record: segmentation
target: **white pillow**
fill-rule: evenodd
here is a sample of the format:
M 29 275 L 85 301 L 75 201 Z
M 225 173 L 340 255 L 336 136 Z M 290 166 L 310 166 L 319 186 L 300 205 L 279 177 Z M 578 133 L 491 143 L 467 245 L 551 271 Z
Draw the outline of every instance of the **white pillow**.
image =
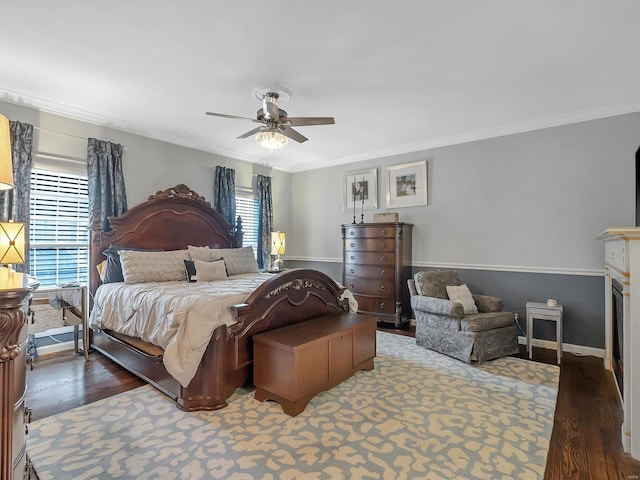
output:
M 207 282 L 217 280 L 227 280 L 227 276 L 224 259 L 219 260 L 209 262 L 205 261 L 194 260 L 194 266 L 196 271 L 195 280 L 199 282 Z
M 123 275 L 125 283 L 134 283 L 172 281 L 185 280 L 185 273 L 184 260 L 189 258 L 188 250 L 162 251 L 155 252 L 147 251 L 121 250 L 119 253 L 122 266 Z
M 189 255 L 191 260 L 196 261 L 194 260 L 203 261 L 212 261 L 210 248 L 207 246 L 193 246 L 189 245 L 188 248 Z
M 466 284 L 458 286 L 446 286 L 447 293 L 450 300 L 463 304 L 464 312 L 465 314 L 469 314 L 478 313 L 478 310 L 471 293 Z
M 226 265 L 228 276 L 246 273 L 257 273 L 259 270 L 252 246 L 240 248 L 209 249 L 213 260 L 222 257 Z

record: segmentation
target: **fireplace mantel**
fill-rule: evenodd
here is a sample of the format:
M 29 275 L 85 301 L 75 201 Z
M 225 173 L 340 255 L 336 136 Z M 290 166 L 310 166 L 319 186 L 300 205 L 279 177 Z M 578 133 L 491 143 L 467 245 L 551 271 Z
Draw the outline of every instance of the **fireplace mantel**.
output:
M 612 300 L 613 280 L 618 281 L 623 287 L 623 338 L 622 351 L 624 374 L 621 395 L 624 415 L 622 429 L 622 443 L 624 450 L 636 459 L 640 459 L 640 347 L 640 276 L 640 227 L 623 227 L 619 228 L 609 228 L 595 238 L 605 242 L 605 352 L 604 367 L 613 372 L 613 313 Z

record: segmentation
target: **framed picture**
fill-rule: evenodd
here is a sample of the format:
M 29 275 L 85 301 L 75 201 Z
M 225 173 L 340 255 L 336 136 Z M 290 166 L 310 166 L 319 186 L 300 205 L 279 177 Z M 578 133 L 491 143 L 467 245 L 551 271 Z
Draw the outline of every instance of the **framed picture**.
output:
M 344 211 L 355 211 L 378 209 L 377 200 L 377 168 L 364 170 L 345 173 L 343 177 L 343 185 Z
M 427 161 L 416 162 L 386 167 L 387 173 L 387 192 L 386 199 L 387 207 L 391 208 L 417 206 L 423 206 L 428 204 L 427 186 Z

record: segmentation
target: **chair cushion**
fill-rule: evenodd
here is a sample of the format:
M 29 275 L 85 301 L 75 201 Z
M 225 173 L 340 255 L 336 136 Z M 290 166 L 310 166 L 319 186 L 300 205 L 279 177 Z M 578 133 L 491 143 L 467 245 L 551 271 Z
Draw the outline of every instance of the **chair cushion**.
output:
M 478 313 L 478 309 L 476 305 L 473 297 L 466 284 L 464 284 L 459 286 L 447 285 L 446 289 L 449 299 L 456 302 L 461 303 L 463 307 L 465 315 L 470 314 Z
M 513 325 L 515 320 L 512 312 L 493 312 L 491 313 L 481 313 L 465 315 L 460 321 L 460 327 L 461 331 L 476 332 L 480 332 Z
M 415 274 L 414 277 L 416 289 L 419 295 L 434 297 L 444 299 L 449 299 L 446 289 L 446 286 L 457 286 L 461 285 L 457 272 L 451 271 L 420 271 Z

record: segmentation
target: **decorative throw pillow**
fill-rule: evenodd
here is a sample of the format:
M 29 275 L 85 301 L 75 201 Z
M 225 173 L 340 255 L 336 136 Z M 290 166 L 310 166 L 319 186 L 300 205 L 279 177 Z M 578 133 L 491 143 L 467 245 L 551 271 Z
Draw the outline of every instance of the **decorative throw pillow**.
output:
M 127 247 L 115 245 L 112 245 L 102 252 L 107 258 L 107 263 L 103 275 L 102 282 L 107 283 L 124 282 L 124 278 L 122 268 L 119 252 L 123 250 L 156 252 L 163 251 L 160 249 L 144 249 L 131 247 Z
M 203 281 L 197 277 L 197 271 L 196 267 L 195 262 L 206 263 L 221 262 L 224 267 L 224 275 L 222 279 L 227 279 L 228 277 L 226 269 L 223 258 L 219 258 L 209 262 L 203 262 L 191 260 L 184 260 L 185 267 L 186 271 L 187 280 L 190 282 Z
M 201 282 L 206 282 L 218 280 L 224 280 L 228 279 L 226 271 L 224 259 L 219 259 L 219 260 L 208 262 L 204 262 L 196 260 L 194 261 L 194 265 L 196 272 L 196 281 Z
M 471 293 L 466 284 L 458 286 L 446 286 L 447 293 L 450 300 L 460 303 L 463 305 L 465 315 L 468 314 L 478 313 L 478 310 Z
M 96 269 L 102 282 L 104 283 L 106 270 L 107 264 L 107 260 L 105 260 L 96 265 Z
M 228 276 L 246 273 L 257 273 L 259 270 L 252 246 L 247 246 L 249 247 L 224 249 L 212 249 L 211 252 L 217 256 L 218 254 L 223 257 L 227 270 Z
M 188 282 L 196 282 L 196 271 L 195 267 L 194 260 L 187 260 L 185 259 L 184 261 L 186 273 L 186 277 Z
M 193 261 L 197 260 L 200 261 L 209 261 L 213 260 L 211 253 L 211 249 L 207 246 L 194 246 L 188 245 L 188 250 L 190 258 Z M 221 256 L 220 254 L 215 258 L 220 258 Z
M 125 283 L 137 283 L 171 281 L 185 280 L 185 273 L 184 260 L 189 259 L 189 253 L 187 249 L 183 250 L 152 252 L 148 251 L 136 251 L 124 250 L 120 251 L 123 275 Z

